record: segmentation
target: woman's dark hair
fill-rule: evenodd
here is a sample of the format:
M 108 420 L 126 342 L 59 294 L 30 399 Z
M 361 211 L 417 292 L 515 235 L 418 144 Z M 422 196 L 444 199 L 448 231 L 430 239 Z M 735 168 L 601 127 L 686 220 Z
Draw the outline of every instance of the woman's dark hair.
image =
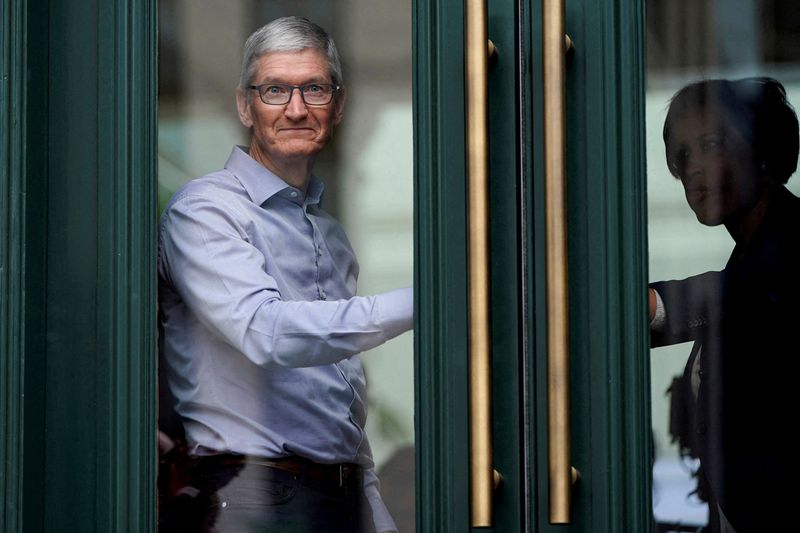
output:
M 795 112 L 787 100 L 784 86 L 775 79 L 763 77 L 736 80 L 707 80 L 688 85 L 676 93 L 671 101 L 663 131 L 668 166 L 673 176 L 678 177 L 678 169 L 671 157 L 673 150 L 672 128 L 687 113 L 716 106 L 726 111 L 730 122 L 752 147 L 756 162 L 779 183 L 785 184 L 797 168 L 798 152 L 798 122 Z

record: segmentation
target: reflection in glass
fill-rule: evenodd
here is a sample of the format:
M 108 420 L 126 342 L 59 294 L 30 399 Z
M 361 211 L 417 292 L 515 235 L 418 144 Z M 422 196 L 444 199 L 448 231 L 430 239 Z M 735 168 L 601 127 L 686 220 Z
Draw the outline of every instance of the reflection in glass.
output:
M 738 200 L 755 194 L 744 185 L 763 187 L 753 176 L 780 175 L 776 167 L 761 169 L 764 160 L 752 155 L 768 153 L 767 159 L 792 159 L 791 134 L 777 124 L 753 126 L 752 104 L 689 105 L 683 111 L 695 118 L 680 121 L 681 135 L 691 138 L 664 146 L 664 126 L 672 97 L 684 87 L 710 79 L 737 79 L 768 76 L 781 81 L 790 102 L 800 102 L 800 39 L 795 31 L 798 13 L 791 1 L 715 0 L 665 2 L 648 0 L 648 52 L 647 97 L 650 280 L 695 280 L 683 284 L 682 302 L 703 303 L 709 322 L 696 324 L 699 333 L 680 340 L 695 341 L 654 349 L 651 359 L 652 414 L 655 449 L 653 484 L 654 517 L 658 531 L 693 531 L 702 526 L 725 532 L 715 501 L 710 509 L 700 497 L 711 497 L 694 475 L 702 461 L 691 457 L 690 448 L 702 435 L 713 452 L 702 469 L 716 470 L 716 497 L 733 510 L 725 513 L 730 531 L 782 531 L 793 522 L 787 512 L 787 501 L 798 492 L 781 486 L 781 470 L 793 472 L 790 460 L 783 468 L 775 468 L 775 459 L 786 453 L 785 416 L 798 405 L 787 392 L 792 389 L 792 349 L 786 349 L 784 328 L 790 319 L 797 323 L 797 311 L 784 311 L 781 304 L 797 295 L 797 252 L 759 251 L 759 236 L 749 242 L 729 220 Z M 715 173 L 729 185 L 712 192 L 713 184 L 684 187 L 678 176 L 689 173 L 696 160 L 717 161 Z M 790 194 L 798 195 L 800 183 L 793 177 L 769 205 L 769 213 L 794 212 Z M 742 264 L 758 265 L 758 274 L 748 276 L 732 290 L 726 288 L 730 267 L 740 273 Z M 742 305 L 744 293 L 750 296 L 772 282 L 777 288 L 764 305 Z M 776 224 L 787 240 L 798 233 L 797 218 Z M 771 86 L 752 79 L 746 100 L 764 99 L 757 89 Z M 704 92 L 708 102 L 726 100 L 716 88 Z M 704 426 L 698 417 L 697 401 L 711 419 Z M 697 396 L 702 380 L 715 391 Z M 774 235 L 770 222 L 760 227 L 760 234 Z M 783 239 L 777 249 L 798 249 Z M 781 219 L 781 215 L 766 216 L 767 220 Z M 776 323 L 765 319 L 781 315 Z M 736 460 L 737 467 L 722 468 Z M 718 273 L 696 278 L 702 272 Z M 672 140 L 677 130 L 668 128 Z M 722 390 L 712 384 L 726 383 Z M 693 433 L 679 430 L 690 426 Z
M 672 174 L 682 182 L 688 204 L 700 223 L 709 226 L 723 225 L 736 244 L 724 270 L 703 273 L 683 280 L 652 283 L 652 297 L 656 302 L 650 336 L 654 347 L 690 341 L 694 343 L 683 376 L 672 383 L 674 431 L 684 454 L 701 460 L 696 472 L 698 497 L 709 503 L 709 519 L 712 531 L 773 531 L 790 521 L 797 468 L 792 468 L 794 448 L 785 423 L 783 408 L 795 404 L 792 385 L 798 368 L 792 327 L 800 318 L 800 308 L 794 305 L 800 293 L 800 200 L 783 187 L 796 168 L 798 152 L 798 123 L 780 82 L 766 78 L 752 78 L 737 81 L 717 80 L 699 82 L 681 89 L 671 101 L 664 128 L 667 162 Z
M 247 144 L 249 134 L 238 122 L 234 97 L 241 61 L 241 45 L 252 30 L 277 17 L 292 14 L 306 15 L 326 28 L 336 39 L 342 57 L 347 89 L 347 112 L 332 141 L 316 162 L 315 171 L 325 182 L 324 207 L 341 221 L 360 262 L 358 294 L 375 294 L 409 283 L 412 278 L 412 198 L 411 33 L 410 2 L 351 0 L 332 3 L 326 0 L 276 1 L 238 0 L 224 4 L 183 0 L 161 0 L 160 9 L 159 190 L 162 209 L 174 191 L 190 179 L 222 167 L 233 144 Z M 414 531 L 413 446 L 413 352 L 411 335 L 405 334 L 389 344 L 363 354 L 362 359 L 368 378 L 369 417 L 367 427 L 385 500 L 401 531 Z M 166 470 L 176 465 L 163 464 Z

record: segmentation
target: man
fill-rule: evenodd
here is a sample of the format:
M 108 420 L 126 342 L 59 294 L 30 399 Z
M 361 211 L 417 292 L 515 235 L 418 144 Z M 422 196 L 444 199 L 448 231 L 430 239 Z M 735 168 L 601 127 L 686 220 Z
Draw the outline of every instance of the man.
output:
M 369 297 L 355 297 L 358 264 L 342 227 L 319 206 L 323 185 L 312 173 L 314 161 L 342 119 L 346 98 L 336 46 L 322 28 L 305 19 L 287 16 L 258 29 L 245 43 L 241 80 L 236 95 L 239 119 L 252 133 L 250 148 L 235 146 L 223 170 L 192 180 L 174 195 L 161 220 L 159 242 L 159 291 L 162 352 L 168 384 L 193 460 L 190 496 L 204 505 L 203 523 L 195 529 L 225 532 L 276 531 L 394 531 L 396 527 L 381 500 L 364 426 L 366 418 L 365 377 L 358 354 L 412 328 L 412 293 L 410 288 Z

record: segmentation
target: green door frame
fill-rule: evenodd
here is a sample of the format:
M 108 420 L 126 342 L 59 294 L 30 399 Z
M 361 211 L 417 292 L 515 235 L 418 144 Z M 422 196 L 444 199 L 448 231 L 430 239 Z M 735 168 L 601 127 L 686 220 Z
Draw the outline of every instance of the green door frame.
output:
M 415 228 L 415 373 L 417 493 L 416 497 L 417 529 L 422 533 L 468 531 L 469 499 L 468 445 L 467 372 L 467 314 L 466 231 L 464 54 L 463 33 L 464 15 L 463 2 L 415 0 L 413 10 L 414 90 Z
M 0 445 L 0 525 L 3 531 L 151 531 L 155 529 L 155 356 L 156 4 L 154 0 L 86 0 L 68 3 L 8 0 L 0 10 L 3 25 L 0 124 L 3 142 L 0 151 L 0 286 L 3 296 L 0 320 L 0 412 L 4 421 Z M 649 417 L 644 313 L 645 258 L 643 114 L 643 7 L 640 1 L 575 0 L 567 4 L 567 27 L 579 49 L 568 72 L 570 115 L 576 118 L 570 137 L 570 177 L 571 227 L 570 257 L 573 316 L 573 442 L 575 462 L 584 475 L 576 501 L 575 530 L 587 531 L 588 523 L 605 531 L 648 530 L 649 518 Z M 434 0 L 415 3 L 415 49 L 417 322 L 418 502 L 420 531 L 468 531 L 466 314 L 463 55 L 463 3 Z M 541 138 L 540 58 L 534 45 L 540 34 L 538 4 L 526 5 L 512 16 L 490 16 L 490 39 L 507 30 L 509 19 L 519 19 L 527 40 L 516 63 L 528 90 L 512 108 L 523 118 L 522 147 L 531 142 L 519 164 L 524 180 L 493 184 L 493 203 L 508 190 L 517 190 L 532 209 L 505 212 L 504 221 L 526 221 L 528 229 L 508 238 L 525 240 L 531 257 L 507 267 L 532 283 L 528 314 L 513 309 L 508 326 L 520 335 L 504 347 L 521 356 L 525 345 L 534 410 L 494 446 L 502 453 L 518 435 L 532 443 L 531 457 L 502 460 L 521 466 L 519 494 L 530 494 L 529 502 L 517 502 L 513 520 L 536 532 L 552 529 L 546 522 L 546 449 L 542 444 L 544 422 L 542 304 L 541 161 L 537 140 Z M 504 0 L 490 4 L 494 14 L 512 4 Z M 499 257 L 522 259 L 517 253 L 495 249 Z M 495 289 L 510 291 L 508 283 L 493 283 Z M 519 395 L 519 381 L 510 391 Z
M 156 29 L 156 0 L 84 0 L 71 2 L 7 0 L 0 11 L 3 32 L 0 125 L 2 129 L 1 169 L 0 268 L 3 299 L 0 311 L 0 378 L 3 431 L 0 441 L 0 530 L 9 532 L 70 531 L 155 531 L 156 407 L 156 287 L 155 276 L 157 84 Z
M 552 526 L 548 523 L 546 372 L 545 337 L 542 121 L 541 3 L 496 0 L 489 3 L 489 35 L 501 52 L 490 76 L 492 253 L 495 461 L 507 480 L 497 498 L 496 531 L 647 531 L 651 528 L 649 382 L 645 290 L 647 281 L 644 125 L 644 3 L 640 1 L 568 0 L 566 29 L 577 45 L 567 72 L 571 338 L 572 428 L 573 463 L 583 474 L 575 499 L 572 527 Z M 414 3 L 415 97 L 415 180 L 417 322 L 416 326 L 418 522 L 420 532 L 469 531 L 466 220 L 464 109 L 464 3 L 435 0 Z

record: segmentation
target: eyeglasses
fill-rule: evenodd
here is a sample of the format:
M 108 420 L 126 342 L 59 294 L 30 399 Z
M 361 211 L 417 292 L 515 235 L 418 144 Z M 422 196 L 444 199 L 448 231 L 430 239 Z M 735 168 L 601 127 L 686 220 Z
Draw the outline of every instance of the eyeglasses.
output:
M 247 88 L 258 91 L 261 100 L 264 104 L 273 105 L 285 105 L 290 101 L 295 89 L 298 89 L 304 104 L 309 105 L 318 106 L 325 105 L 331 102 L 335 93 L 341 88 L 337 85 L 320 83 L 312 83 L 300 86 L 273 83 L 269 83 L 256 86 L 252 85 Z

